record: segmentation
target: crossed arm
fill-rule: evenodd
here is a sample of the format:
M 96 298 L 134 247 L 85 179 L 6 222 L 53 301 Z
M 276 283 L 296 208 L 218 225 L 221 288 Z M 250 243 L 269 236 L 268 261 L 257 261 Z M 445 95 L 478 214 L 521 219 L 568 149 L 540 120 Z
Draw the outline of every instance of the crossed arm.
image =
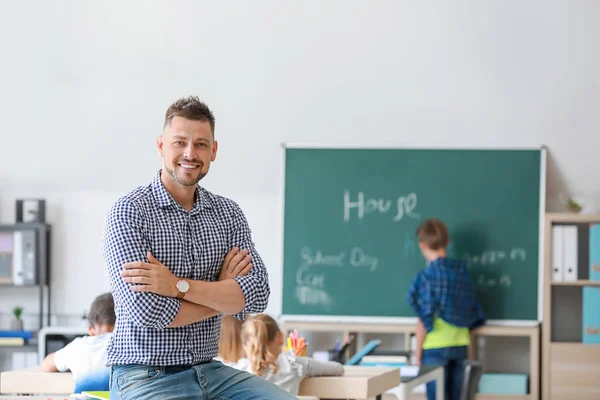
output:
M 181 304 L 179 311 L 168 327 L 175 327 L 184 326 L 217 315 L 221 312 L 230 313 L 238 312 L 244 308 L 244 298 L 239 286 L 233 278 L 247 275 L 252 267 L 250 262 L 252 258 L 247 249 L 239 250 L 236 246 L 227 254 L 221 268 L 218 282 L 209 282 L 189 280 L 190 288 Z M 135 292 L 147 292 L 173 298 L 177 296 L 176 284 L 179 279 L 165 266 L 148 253 L 147 257 L 150 262 L 132 262 L 124 264 L 120 274 L 124 282 L 131 283 L 130 289 Z M 223 296 L 230 296 L 224 300 Z M 213 285 L 218 283 L 222 285 Z
M 177 294 L 175 284 L 178 280 L 166 266 L 162 264 L 145 250 L 151 247 L 143 228 L 145 220 L 135 205 L 127 202 L 117 202 L 112 208 L 107 220 L 104 238 L 104 256 L 109 269 L 112 290 L 116 300 L 120 302 L 131 321 L 138 326 L 160 329 L 185 325 L 209 318 L 220 313 L 237 314 L 236 318 L 243 319 L 245 313 L 257 313 L 265 310 L 270 292 L 266 269 L 254 247 L 247 222 L 240 209 L 236 205 L 233 231 L 230 240 L 239 246 L 232 249 L 225 259 L 218 282 L 209 282 L 188 280 L 190 288 L 183 301 L 175 298 Z

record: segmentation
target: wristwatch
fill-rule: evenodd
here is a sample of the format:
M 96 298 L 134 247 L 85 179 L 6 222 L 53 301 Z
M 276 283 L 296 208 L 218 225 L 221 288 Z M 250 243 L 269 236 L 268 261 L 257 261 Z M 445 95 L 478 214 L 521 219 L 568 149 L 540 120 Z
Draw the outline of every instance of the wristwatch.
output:
M 190 287 L 189 282 L 186 280 L 182 279 L 177 282 L 176 287 L 176 288 L 178 292 L 176 298 L 179 299 L 183 299 L 185 295 L 188 291 Z

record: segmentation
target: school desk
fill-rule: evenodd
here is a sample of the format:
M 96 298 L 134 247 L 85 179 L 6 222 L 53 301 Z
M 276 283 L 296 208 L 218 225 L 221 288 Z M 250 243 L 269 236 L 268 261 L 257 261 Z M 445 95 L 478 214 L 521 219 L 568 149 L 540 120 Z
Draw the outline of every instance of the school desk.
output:
M 299 394 L 307 396 L 314 396 L 323 399 L 355 399 L 365 400 L 374 398 L 378 400 L 381 400 L 383 393 L 401 384 L 400 373 L 400 368 L 380 367 L 344 366 L 344 376 L 313 377 L 304 379 L 301 384 Z
M 31 367 L 17 370 L 1 372 L 0 377 L 0 394 L 35 394 L 61 395 L 73 393 L 74 389 L 74 385 L 71 373 L 47 372 L 42 372 L 40 367 Z
M 337 377 L 319 377 L 307 378 L 301 383 L 299 395 L 309 395 L 329 399 L 372 399 L 381 400 L 386 397 L 384 393 L 391 390 L 398 400 L 409 400 L 410 393 L 417 387 L 424 383 L 436 381 L 436 400 L 444 400 L 444 371 L 442 367 L 432 366 L 410 367 L 417 370 L 416 374 L 411 372 L 409 376 L 403 376 L 399 368 L 377 367 L 344 366 L 345 372 L 343 376 Z

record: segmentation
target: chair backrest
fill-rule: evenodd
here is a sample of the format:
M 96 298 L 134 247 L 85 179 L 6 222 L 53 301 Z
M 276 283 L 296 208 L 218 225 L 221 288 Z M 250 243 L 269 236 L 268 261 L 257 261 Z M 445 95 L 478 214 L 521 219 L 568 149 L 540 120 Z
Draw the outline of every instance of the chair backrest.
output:
M 463 381 L 460 400 L 474 400 L 476 395 L 481 377 L 483 373 L 483 363 L 479 361 L 467 360 L 464 364 L 464 368 Z

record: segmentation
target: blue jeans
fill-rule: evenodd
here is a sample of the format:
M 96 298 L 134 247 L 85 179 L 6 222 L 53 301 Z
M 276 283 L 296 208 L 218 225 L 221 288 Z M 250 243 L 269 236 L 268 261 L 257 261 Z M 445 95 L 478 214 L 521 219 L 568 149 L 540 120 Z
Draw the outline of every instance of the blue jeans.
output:
M 468 350 L 467 346 L 452 347 L 423 350 L 422 357 L 422 365 L 443 365 L 445 374 L 445 398 L 449 400 L 460 400 L 464 367 L 464 361 L 468 359 Z M 429 382 L 427 385 L 427 400 L 435 400 L 436 392 L 435 382 Z
M 220 362 L 215 360 L 190 367 L 173 367 L 138 365 L 118 365 L 112 367 L 111 375 L 110 400 L 134 400 L 154 399 L 169 400 L 173 399 L 182 400 L 186 399 L 209 400 L 230 400 L 263 399 L 267 400 L 284 399 L 297 399 L 297 397 L 264 379 L 255 375 L 226 366 Z

